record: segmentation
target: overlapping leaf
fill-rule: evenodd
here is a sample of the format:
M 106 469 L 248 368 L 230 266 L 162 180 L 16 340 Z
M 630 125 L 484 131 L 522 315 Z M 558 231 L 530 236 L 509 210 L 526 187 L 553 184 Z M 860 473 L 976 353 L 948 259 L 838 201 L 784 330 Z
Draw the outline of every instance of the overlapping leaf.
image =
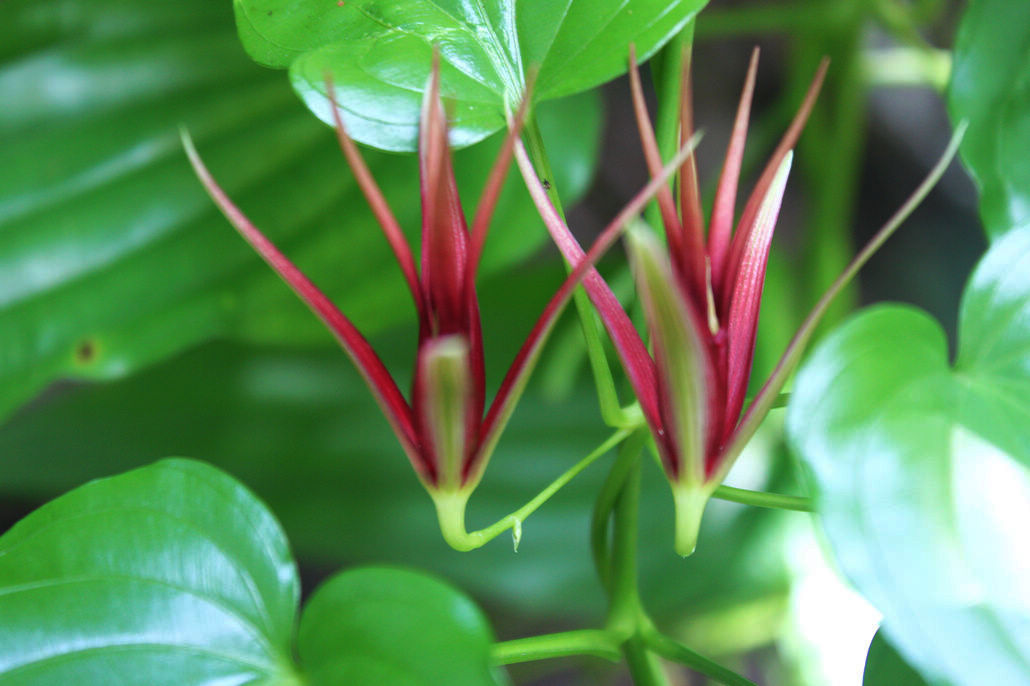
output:
M 397 569 L 366 568 L 343 572 L 318 591 L 305 609 L 298 633 L 296 618 L 300 592 L 297 571 L 281 528 L 262 503 L 231 477 L 202 463 L 176 458 L 89 483 L 38 509 L 0 537 L 0 679 L 9 686 L 45 686 L 53 684 L 162 685 L 259 683 L 268 686 L 328 685 L 332 684 L 429 686 L 441 683 L 485 686 L 499 681 L 490 663 L 491 629 L 474 603 L 452 587 L 419 573 Z
M 169 460 L 116 477 L 92 482 L 38 509 L 0 538 L 0 682 L 14 686 L 83 683 L 166 685 L 257 682 L 284 685 L 295 683 L 290 646 L 299 596 L 299 580 L 284 534 L 264 506 L 234 480 L 203 464 L 185 460 Z
M 863 677 L 862 686 L 927 686 L 927 682 L 913 669 L 903 659 L 888 641 L 883 632 L 878 631 L 872 641 L 868 651 Z
M 59 377 L 116 377 L 214 336 L 294 343 L 332 339 L 230 229 L 189 170 L 178 139 L 177 125 L 186 124 L 220 182 L 251 216 L 367 331 L 402 320 L 409 311 L 402 281 L 329 131 L 299 106 L 279 75 L 253 65 L 239 46 L 229 5 L 205 0 L 134 2 L 130 0 L 7 0 L 0 29 L 0 245 L 0 417 Z M 557 183 L 570 195 L 584 189 L 595 160 L 599 117 L 595 99 L 561 102 L 542 117 L 546 136 L 555 143 Z M 488 271 L 524 256 L 543 240 L 530 201 L 515 179 L 509 179 L 483 266 Z M 417 169 L 414 159 L 370 154 L 368 160 L 404 226 L 414 234 L 418 227 Z M 456 162 L 464 200 L 474 203 L 498 142 L 466 150 Z
M 1011 227 L 1030 221 L 1030 159 L 1025 153 L 1030 147 L 1030 3 L 1007 0 L 971 0 L 962 20 L 955 46 L 953 73 L 949 91 L 949 108 L 954 122 L 968 118 L 970 125 L 961 149 L 963 160 L 979 186 L 982 218 L 989 236 L 995 238 Z
M 433 577 L 404 569 L 370 567 L 343 572 L 324 584 L 306 605 L 298 636 L 299 656 L 312 686 L 332 686 L 343 683 L 360 685 L 433 686 L 444 684 L 467 686 L 489 686 L 504 682 L 501 671 L 491 665 L 492 630 L 478 607 L 464 595 Z
M 706 4 L 706 0 L 478 0 L 469 3 L 456 0 L 350 0 L 343 2 L 272 0 L 233 0 L 241 40 L 256 62 L 289 70 L 294 87 L 311 109 L 328 122 L 330 118 L 324 84 L 326 71 L 332 73 L 344 119 L 356 140 L 387 150 L 414 150 L 420 99 L 428 76 L 434 45 L 440 50 L 443 94 L 450 99 L 451 139 L 457 145 L 471 144 L 504 126 L 506 110 L 521 101 L 527 69 L 540 69 L 534 97 L 540 101 L 582 91 L 602 83 L 626 70 L 629 43 L 634 43 L 641 58 L 645 60 Z
M 1030 228 L 1022 226 L 997 240 L 967 285 L 960 313 L 959 348 L 955 364 L 950 366 L 946 340 L 937 322 L 909 307 L 881 306 L 855 317 L 821 345 L 800 373 L 788 413 L 791 439 L 812 470 L 819 493 L 819 512 L 842 570 L 884 615 L 883 626 L 897 650 L 928 679 L 960 686 L 989 683 L 1024 683 L 1030 681 L 1030 566 L 1024 525 L 1030 514 Z

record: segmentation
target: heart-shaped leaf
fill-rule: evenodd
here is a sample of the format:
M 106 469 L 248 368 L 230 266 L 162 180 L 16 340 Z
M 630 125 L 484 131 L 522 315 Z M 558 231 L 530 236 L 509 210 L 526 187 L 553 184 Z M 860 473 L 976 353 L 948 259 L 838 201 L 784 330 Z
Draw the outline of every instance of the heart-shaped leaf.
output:
M 430 68 L 434 45 L 440 52 L 442 92 L 449 101 L 452 143 L 467 146 L 504 126 L 506 111 L 520 102 L 528 68 L 539 68 L 534 98 L 539 101 L 583 91 L 625 72 L 630 43 L 644 60 L 681 28 L 708 0 L 477 0 L 473 3 L 456 0 L 349 0 L 342 2 L 279 0 L 233 0 L 241 41 L 256 62 L 289 70 L 293 86 L 308 106 L 326 122 L 331 119 L 326 89 L 326 73 L 332 74 L 342 115 L 352 135 L 359 141 L 387 150 L 414 150 L 422 94 Z
M 1030 229 L 1024 226 L 997 240 L 976 270 L 966 290 L 960 312 L 959 351 L 951 367 L 945 337 L 935 320 L 910 307 L 884 306 L 869 309 L 840 328 L 817 349 L 799 375 L 787 418 L 791 440 L 814 474 L 822 522 L 842 570 L 884 615 L 883 625 L 896 648 L 929 680 L 961 685 L 1029 682 L 1030 674 L 1030 558 L 1027 554 L 1025 525 L 1030 516 Z
M 0 537 L 0 682 L 12 686 L 64 684 L 136 684 L 161 685 L 251 683 L 296 684 L 290 649 L 300 588 L 297 573 L 282 529 L 263 505 L 238 483 L 211 467 L 188 460 L 168 460 L 115 477 L 91 482 L 38 509 Z
M 953 122 L 969 119 L 969 127 L 961 147 L 962 158 L 978 184 L 981 195 L 981 213 L 988 235 L 996 237 L 1011 227 L 1023 224 L 1030 220 L 1030 158 L 1025 154 L 1030 147 L 1030 3 L 1005 0 L 971 0 L 961 23 L 955 45 L 952 78 L 949 93 L 949 108 Z
M 292 660 L 300 582 L 282 529 L 264 506 L 239 483 L 218 470 L 198 462 L 177 458 L 84 485 L 33 512 L 0 538 L 0 681 L 9 686 L 40 686 L 65 683 L 174 685 L 259 683 L 271 686 L 350 684 L 369 686 L 386 683 L 408 686 L 440 684 L 487 685 L 499 682 L 490 662 L 492 630 L 472 600 L 444 583 L 416 572 L 397 569 L 357 569 L 340 574 L 318 591 L 303 612 L 296 649 L 305 672 L 302 680 Z
M 462 593 L 435 578 L 404 569 L 367 567 L 343 572 L 323 584 L 308 603 L 301 621 L 298 639 L 298 651 L 309 683 L 313 686 L 356 685 L 435 686 L 440 683 L 464 686 L 493 686 L 502 681 L 500 673 L 491 666 L 492 630 L 478 607 Z
M 228 336 L 256 341 L 332 343 L 329 334 L 237 236 L 204 193 L 182 153 L 177 127 L 185 123 L 221 183 L 239 204 L 367 332 L 404 320 L 411 310 L 401 277 L 329 130 L 304 111 L 278 75 L 253 65 L 239 45 L 229 4 L 202 0 L 6 0 L 0 25 L 0 140 L 4 163 L 0 167 L 0 418 L 55 379 L 118 377 L 211 337 Z M 586 187 L 595 162 L 600 117 L 596 97 L 559 102 L 540 118 L 545 137 L 555 144 L 555 180 L 569 201 Z M 512 173 L 502 199 L 482 267 L 488 272 L 526 256 L 546 237 L 520 179 Z M 416 160 L 373 153 L 365 156 L 402 222 L 414 237 L 420 224 Z M 474 204 L 500 142 L 495 140 L 460 153 L 455 164 L 464 201 Z
M 863 677 L 862 686 L 928 686 L 926 681 L 910 666 L 903 659 L 885 637 L 883 631 L 878 631 L 873 638 L 868 651 Z

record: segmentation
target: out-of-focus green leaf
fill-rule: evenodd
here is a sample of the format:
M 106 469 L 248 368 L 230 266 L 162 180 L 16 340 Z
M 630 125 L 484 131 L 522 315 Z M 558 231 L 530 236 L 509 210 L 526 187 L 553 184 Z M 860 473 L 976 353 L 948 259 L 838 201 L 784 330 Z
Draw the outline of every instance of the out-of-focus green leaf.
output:
M 167 460 L 122 475 L 89 483 L 39 508 L 0 537 L 0 681 L 7 686 L 47 686 L 56 684 L 163 685 L 251 683 L 285 686 L 297 684 L 290 653 L 300 588 L 297 572 L 282 530 L 262 504 L 234 480 L 207 465 L 187 460 Z
M 871 642 L 868 653 L 864 672 L 862 686 L 928 686 L 927 682 L 910 666 L 904 660 L 887 640 L 882 631 L 878 631 Z
M 325 121 L 331 120 L 324 76 L 331 72 L 340 110 L 351 134 L 359 141 L 387 150 L 414 150 L 422 95 L 430 69 L 434 45 L 440 52 L 442 89 L 453 123 L 450 139 L 457 145 L 469 145 L 504 127 L 507 109 L 514 108 L 522 97 L 527 69 L 539 68 L 534 98 L 540 101 L 579 92 L 600 84 L 627 70 L 629 44 L 634 43 L 643 60 L 651 55 L 705 5 L 707 0 L 488 0 L 471 3 L 454 0 L 408 0 L 404 1 L 352 0 L 343 3 L 308 0 L 233 0 L 241 41 L 253 58 L 264 65 L 290 69 L 291 80 L 300 97 Z
M 302 560 L 318 568 L 347 562 L 386 562 L 416 566 L 441 574 L 478 597 L 521 618 L 559 615 L 560 620 L 601 616 L 605 600 L 590 561 L 588 534 L 591 509 L 605 472 L 605 461 L 585 472 L 527 520 L 517 555 L 506 535 L 474 553 L 455 553 L 442 541 L 432 505 L 369 394 L 341 351 L 286 352 L 220 344 L 205 348 L 118 383 L 81 388 L 23 412 L 0 430 L 0 494 L 43 499 L 96 476 L 117 473 L 168 454 L 190 454 L 228 470 L 266 499 L 286 529 Z M 691 606 L 713 611 L 738 599 L 752 600 L 784 591 L 787 579 L 777 534 L 785 514 L 712 502 L 698 552 L 686 562 L 672 552 L 672 506 L 667 481 L 656 466 L 646 470 L 642 518 L 642 573 L 649 603 L 661 617 Z M 587 390 L 558 401 L 545 401 L 532 388 L 515 413 L 470 504 L 469 528 L 484 526 L 516 509 L 605 438 L 594 395 Z M 493 278 L 481 289 L 489 380 L 495 385 L 563 273 L 557 264 L 545 271 Z M 378 345 L 405 388 L 415 332 L 410 338 L 393 336 Z
M 1030 679 L 1030 560 L 1027 556 L 1025 522 L 1030 520 L 1030 270 L 1030 228 L 1023 227 L 997 240 L 976 270 L 966 290 L 960 312 L 959 348 L 955 364 L 950 366 L 945 336 L 937 323 L 919 311 L 904 306 L 878 306 L 850 320 L 816 350 L 799 375 L 787 417 L 790 439 L 813 472 L 822 522 L 842 570 L 884 615 L 883 625 L 899 652 L 928 679 L 966 686 L 990 683 L 1027 683 Z
M 331 337 L 229 227 L 193 177 L 178 140 L 177 125 L 186 124 L 219 181 L 246 212 L 368 332 L 403 320 L 410 312 L 402 279 L 330 132 L 299 105 L 279 76 L 252 64 L 239 45 L 228 4 L 201 0 L 6 0 L 0 28 L 0 244 L 0 417 L 56 379 L 118 377 L 206 339 L 227 336 L 263 342 L 331 342 Z M 585 188 L 595 161 L 600 119 L 595 96 L 560 102 L 540 116 L 545 135 L 555 143 L 556 181 L 571 199 Z M 482 264 L 487 271 L 523 258 L 545 238 L 520 179 L 511 174 Z M 420 217 L 416 160 L 368 152 L 366 158 L 410 236 L 417 235 Z M 458 154 L 456 166 L 463 199 L 473 205 L 500 142 L 496 139 Z
M 1030 3 L 1007 0 L 971 0 L 960 25 L 954 53 L 952 78 L 949 91 L 949 108 L 953 122 L 969 119 L 969 127 L 961 147 L 962 158 L 976 181 L 981 194 L 981 215 L 989 236 L 995 238 L 1011 227 L 1023 224 L 1030 220 L 1030 157 L 1025 153 L 1030 147 Z
M 442 684 L 461 686 L 492 686 L 504 681 L 491 663 L 492 632 L 480 609 L 466 596 L 452 587 L 427 575 L 402 569 L 368 567 L 343 572 L 324 584 L 305 607 L 298 636 L 298 653 L 308 681 L 312 686 L 356 685 L 435 686 Z

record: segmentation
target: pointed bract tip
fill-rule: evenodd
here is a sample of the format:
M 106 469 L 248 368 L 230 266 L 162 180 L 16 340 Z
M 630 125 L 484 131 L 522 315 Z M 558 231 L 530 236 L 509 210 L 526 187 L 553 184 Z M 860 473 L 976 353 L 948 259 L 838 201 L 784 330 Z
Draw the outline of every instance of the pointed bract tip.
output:
M 186 126 L 183 123 L 179 128 L 180 139 L 188 159 L 196 174 L 206 186 L 209 182 L 214 183 L 195 146 L 193 139 Z
M 794 151 L 790 149 L 783 158 L 763 199 L 756 220 L 756 225 L 766 220 L 775 224 L 792 166 Z
M 180 124 L 178 128 L 181 142 L 188 153 L 191 150 L 195 151 L 195 147 L 188 129 L 185 124 Z
M 777 195 L 782 195 L 785 186 L 793 163 L 794 152 L 792 148 L 786 153 L 775 174 L 769 189 L 763 202 L 768 202 Z

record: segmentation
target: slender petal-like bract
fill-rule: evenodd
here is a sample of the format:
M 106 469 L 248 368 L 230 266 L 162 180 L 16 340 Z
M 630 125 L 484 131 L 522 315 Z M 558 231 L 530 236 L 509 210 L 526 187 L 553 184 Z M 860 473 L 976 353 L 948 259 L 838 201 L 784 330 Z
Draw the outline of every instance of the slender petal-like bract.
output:
M 608 286 L 593 270 L 582 282 L 610 335 L 640 403 L 672 487 L 676 509 L 676 550 L 685 556 L 693 552 L 704 507 L 751 436 L 797 362 L 804 344 L 831 298 L 872 252 L 864 250 L 802 327 L 779 367 L 741 418 L 751 372 L 759 312 L 771 241 L 792 161 L 792 150 L 812 109 L 828 65 L 822 62 L 799 110 L 765 168 L 734 226 L 737 189 L 757 68 L 757 49 L 750 63 L 706 233 L 692 155 L 682 163 L 678 178 L 679 208 L 667 186 L 659 190 L 657 199 L 666 236 L 667 249 L 644 229 L 631 231 L 629 243 L 631 262 L 648 325 L 653 353 L 652 358 Z M 645 160 L 654 177 L 663 163 L 648 116 L 634 53 L 630 51 L 630 83 Z M 569 231 L 544 198 L 534 197 L 556 243 L 569 263 L 578 263 L 584 254 Z M 688 55 L 684 62 L 680 141 L 693 136 Z M 532 173 L 527 156 L 517 148 L 516 155 L 524 175 Z M 873 240 L 879 245 L 900 223 L 895 221 Z
M 422 208 L 422 237 L 419 269 L 398 223 L 338 115 L 331 79 L 326 78 L 340 146 L 396 258 L 413 297 L 419 321 L 418 345 L 410 401 L 406 399 L 366 339 L 357 331 L 348 318 L 245 217 L 214 180 L 184 132 L 184 146 L 195 171 L 216 204 L 245 239 L 329 327 L 358 368 L 382 408 L 422 483 L 433 497 L 441 517 L 464 517 L 464 504 L 479 481 L 491 453 L 519 397 L 547 336 L 579 283 L 585 278 L 598 278 L 592 266 L 660 188 L 664 187 L 691 150 L 681 150 L 603 231 L 587 254 L 581 254 L 569 276 L 545 307 L 504 378 L 490 408 L 486 407 L 483 347 L 474 277 L 505 176 L 516 149 L 529 98 L 518 110 L 488 179 L 470 231 L 467 226 L 454 176 L 445 114 L 440 94 L 438 59 L 434 61 L 423 103 L 419 136 L 420 193 Z M 539 192 L 542 183 L 533 175 L 529 186 Z
M 632 232 L 629 240 L 630 260 L 644 307 L 654 353 L 652 357 L 609 288 L 594 272 L 582 282 L 607 328 L 652 431 L 664 468 L 673 485 L 677 512 L 677 548 L 682 555 L 693 552 L 702 511 L 736 455 L 727 454 L 726 447 L 735 439 L 750 375 L 766 261 L 790 169 L 791 149 L 813 105 L 827 66 L 822 64 L 797 116 L 760 178 L 734 230 L 733 217 L 758 59 L 757 49 L 753 56 L 732 131 L 706 237 L 692 156 L 682 165 L 677 184 L 680 200 L 678 209 L 667 186 L 658 191 L 657 200 L 665 230 L 667 251 L 644 230 Z M 661 158 L 647 111 L 636 58 L 630 49 L 629 79 L 644 155 L 653 176 L 661 169 Z M 539 206 L 555 241 L 568 261 L 578 263 L 584 254 L 569 231 L 545 202 Z M 690 81 L 688 67 L 684 70 L 680 141 L 692 136 L 693 119 L 690 109 Z M 521 170 L 527 175 L 530 169 L 527 159 L 516 151 Z

